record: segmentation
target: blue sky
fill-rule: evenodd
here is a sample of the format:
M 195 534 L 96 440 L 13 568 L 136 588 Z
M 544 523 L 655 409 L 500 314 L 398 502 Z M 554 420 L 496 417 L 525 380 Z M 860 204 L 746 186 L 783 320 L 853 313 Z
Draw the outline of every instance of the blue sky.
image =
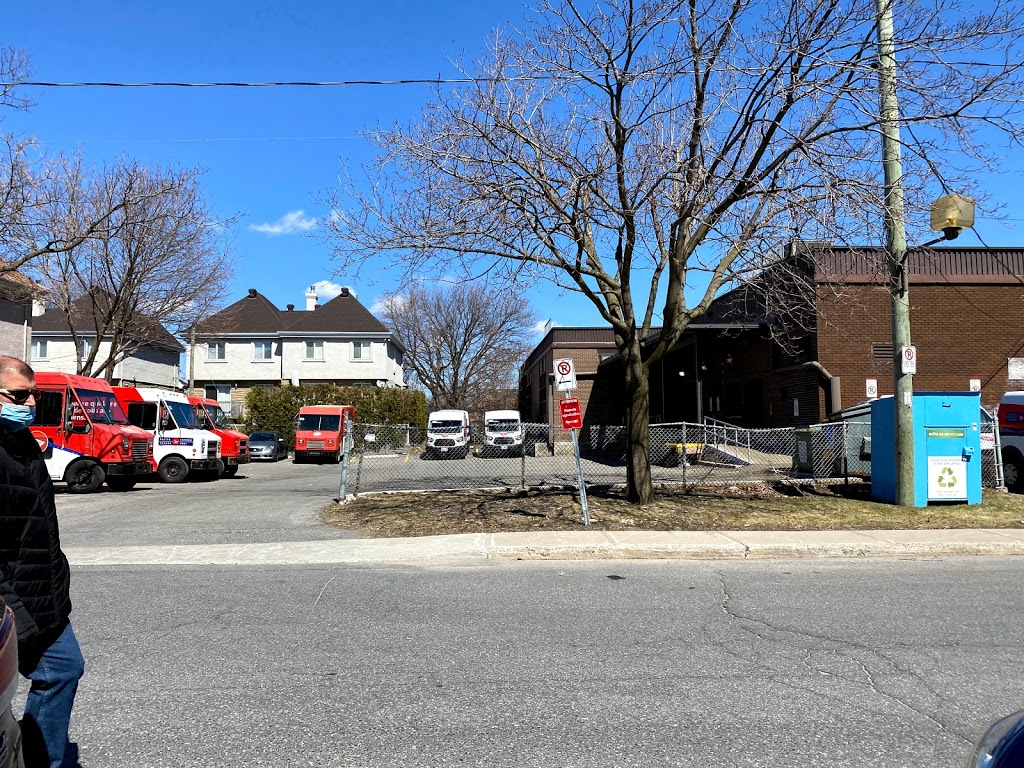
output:
M 373 284 L 374 275 L 336 275 L 327 244 L 306 236 L 313 222 L 327 211 L 317 202 L 334 183 L 343 158 L 354 167 L 369 159 L 369 148 L 358 135 L 364 127 L 414 119 L 430 93 L 424 85 L 381 87 L 238 89 L 51 89 L 33 91 L 35 106 L 28 113 L 7 113 L 5 128 L 36 137 L 46 150 L 79 151 L 96 164 L 126 154 L 145 162 L 204 167 L 207 196 L 221 216 L 240 216 L 232 241 L 238 264 L 226 302 L 240 299 L 253 286 L 281 307 L 290 302 L 303 307 L 306 286 L 322 281 L 352 286 L 366 307 L 395 286 L 388 276 Z M 235 1 L 158 3 L 51 1 L 6 3 L 2 41 L 30 53 L 34 79 L 52 81 L 109 80 L 113 81 L 320 80 L 415 78 L 457 75 L 448 60 L 479 55 L 490 30 L 523 20 L 526 6 L 518 0 L 382 0 L 376 3 Z M 563 325 L 603 324 L 587 299 L 540 286 L 528 293 L 538 317 Z M 1007 164 L 1007 181 L 988 179 L 997 201 L 1009 204 L 1007 216 L 1024 218 L 1011 194 L 1017 164 Z M 1021 245 L 1018 234 L 1003 224 L 978 222 L 988 245 Z M 979 243 L 969 232 L 960 241 L 967 246 Z
M 239 266 L 227 301 L 239 299 L 252 286 L 280 306 L 290 303 L 303 307 L 306 287 L 322 280 L 353 287 L 366 307 L 395 286 L 389 277 L 373 285 L 374 275 L 336 275 L 327 244 L 306 235 L 313 222 L 327 211 L 319 202 L 336 181 L 341 157 L 354 166 L 370 159 L 370 149 L 358 135 L 365 127 L 414 119 L 430 94 L 426 86 L 234 89 L 34 89 L 34 107 L 26 113 L 6 113 L 4 128 L 36 137 L 45 150 L 79 151 L 96 164 L 126 154 L 145 162 L 204 167 L 207 196 L 221 216 L 240 216 L 233 243 Z M 170 4 L 52 1 L 6 5 L 2 42 L 29 52 L 35 81 L 221 81 L 393 79 L 456 76 L 449 59 L 477 57 L 490 30 L 524 18 L 524 5 L 514 0 L 434 0 L 430 1 L 386 0 L 377 3 L 181 2 Z M 584 297 L 561 297 L 551 288 L 532 296 L 538 317 L 569 325 L 601 322 Z

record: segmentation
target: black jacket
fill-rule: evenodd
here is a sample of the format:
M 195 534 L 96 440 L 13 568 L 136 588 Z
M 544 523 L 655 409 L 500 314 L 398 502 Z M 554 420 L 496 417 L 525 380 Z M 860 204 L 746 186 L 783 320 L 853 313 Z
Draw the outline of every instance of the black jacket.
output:
M 69 590 L 70 572 L 67 560 L 61 549 L 53 487 L 39 447 L 28 428 L 13 433 L 0 426 L 0 595 L 15 613 L 19 644 L 19 662 L 23 672 L 31 671 L 36 665 L 40 654 L 59 636 L 68 622 L 71 606 Z

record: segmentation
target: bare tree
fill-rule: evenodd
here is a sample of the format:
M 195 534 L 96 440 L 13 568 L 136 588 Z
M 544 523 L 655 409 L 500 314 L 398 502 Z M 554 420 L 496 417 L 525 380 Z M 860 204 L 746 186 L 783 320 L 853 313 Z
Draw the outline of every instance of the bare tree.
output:
M 31 139 L 0 131 L 0 274 L 18 270 L 38 257 L 72 251 L 90 238 L 108 228 L 111 216 L 138 198 L 138 191 L 130 183 L 122 185 L 120 196 L 107 199 L 104 206 L 95 205 L 87 209 L 79 199 L 86 188 L 81 159 L 77 157 L 40 158 Z M 30 102 L 17 88 L 28 72 L 28 57 L 24 52 L 0 44 L 0 108 L 26 109 Z M 60 208 L 77 211 L 77 216 L 54 217 L 54 211 Z
M 406 347 L 405 362 L 429 393 L 435 408 L 485 409 L 496 401 L 495 393 L 515 387 L 517 369 L 530 347 L 531 327 L 535 321 L 530 305 L 518 295 L 477 284 L 461 284 L 453 286 L 433 288 L 415 287 L 404 293 L 388 295 L 382 302 L 381 316 Z
M 544 0 L 524 33 L 497 36 L 483 62 L 467 70 L 474 84 L 456 89 L 439 88 L 418 122 L 368 134 L 382 152 L 367 181 L 348 179 L 333 196 L 329 227 L 341 268 L 350 270 L 381 255 L 411 273 L 471 274 L 487 269 L 494 277 L 545 278 L 586 295 L 614 330 L 628 393 L 627 483 L 629 499 L 643 503 L 653 498 L 648 445 L 650 368 L 707 309 L 722 287 L 774 264 L 782 244 L 796 237 L 844 242 L 878 239 L 882 220 L 875 2 L 868 0 Z M 903 149 L 909 210 L 919 210 L 935 188 L 938 161 L 950 187 L 993 161 L 976 132 L 983 127 L 1019 140 L 1021 9 L 1003 0 L 981 8 L 943 0 L 909 0 L 898 7 L 901 111 L 909 144 Z M 657 343 L 641 343 L 660 324 Z
M 168 340 L 167 333 L 175 333 L 211 311 L 230 276 L 231 261 L 224 233 L 228 222 L 213 216 L 202 194 L 198 171 L 147 168 L 124 160 L 91 177 L 87 186 L 50 208 L 52 231 L 65 227 L 79 229 L 99 211 L 111 211 L 106 224 L 69 250 L 50 254 L 37 262 L 37 270 L 53 304 L 63 312 L 76 347 L 84 336 L 94 340 L 88 355 L 78 360 L 79 374 L 112 378 L 116 365 L 144 345 Z

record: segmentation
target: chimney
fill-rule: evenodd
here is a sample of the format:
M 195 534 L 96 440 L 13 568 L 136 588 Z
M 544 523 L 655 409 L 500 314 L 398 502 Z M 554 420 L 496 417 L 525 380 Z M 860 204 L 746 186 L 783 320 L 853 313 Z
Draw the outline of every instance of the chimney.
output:
M 341 288 L 340 295 L 343 297 L 347 297 L 351 294 L 350 293 L 349 287 L 346 286 Z
M 249 289 L 248 290 L 248 298 L 255 298 L 257 295 L 257 291 L 255 288 L 251 288 Z
M 289 312 L 293 312 L 294 311 L 295 305 L 293 304 L 288 304 L 286 305 L 288 313 Z
M 315 286 L 310 286 L 305 295 L 306 301 L 306 311 L 311 311 L 315 309 L 317 305 L 317 296 Z

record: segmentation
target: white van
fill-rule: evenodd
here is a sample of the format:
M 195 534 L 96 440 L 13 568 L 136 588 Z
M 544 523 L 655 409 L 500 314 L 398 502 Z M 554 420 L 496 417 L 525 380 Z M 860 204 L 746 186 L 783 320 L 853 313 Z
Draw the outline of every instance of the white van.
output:
M 487 411 L 484 416 L 484 442 L 480 452 L 481 456 L 502 454 L 519 456 L 523 454 L 524 432 L 519 411 L 514 410 Z
M 428 421 L 426 451 L 426 457 L 451 457 L 466 458 L 470 452 L 470 428 L 468 412 L 463 410 L 442 410 L 429 413 Z

